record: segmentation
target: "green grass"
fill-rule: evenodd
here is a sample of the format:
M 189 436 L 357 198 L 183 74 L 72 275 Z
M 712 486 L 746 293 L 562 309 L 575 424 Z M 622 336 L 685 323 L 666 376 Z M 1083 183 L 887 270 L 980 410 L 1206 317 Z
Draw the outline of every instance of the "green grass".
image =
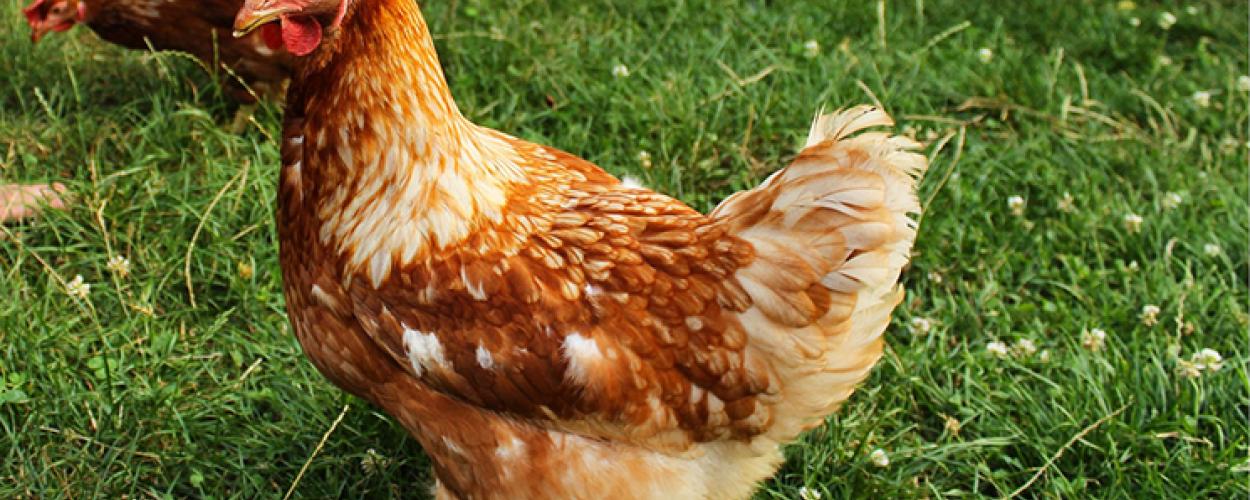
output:
M 1111 0 L 1001 3 L 923 0 L 878 2 L 727 0 L 553 1 L 453 0 L 428 3 L 427 12 L 461 107 L 478 122 L 565 149 L 706 209 L 733 190 L 751 186 L 791 158 L 815 110 L 878 100 L 929 145 L 934 161 L 921 193 L 927 209 L 886 357 L 842 412 L 787 451 L 788 462 L 757 498 L 796 498 L 805 485 L 829 497 L 1001 497 L 1030 482 L 1025 497 L 1078 498 L 1245 497 L 1248 477 L 1247 276 L 1247 93 L 1236 86 L 1246 69 L 1247 3 L 1229 0 L 1185 4 L 1144 2 L 1126 11 Z M 329 385 L 303 357 L 285 319 L 272 215 L 280 109 L 266 105 L 243 136 L 224 131 L 235 110 L 202 67 L 182 57 L 120 51 L 80 29 L 32 48 L 12 1 L 0 8 L 0 176 L 7 180 L 62 180 L 78 197 L 70 211 L 7 227 L 0 254 L 0 497 L 274 497 L 285 493 L 345 404 L 351 408 L 309 465 L 296 493 L 306 497 L 397 497 L 424 494 L 431 478 L 419 447 L 389 418 Z M 1177 374 L 1178 361 L 1205 347 L 1226 357 L 1224 369 L 1190 379 Z M 986 344 L 1030 339 L 1050 356 L 994 358 Z M 93 286 L 86 301 L 69 297 L 62 283 L 80 275 Z M 1081 347 L 1083 330 L 1104 328 L 1107 345 L 1096 353 Z M 133 262 L 128 277 L 110 272 L 105 263 L 117 254 Z M 1158 325 L 1147 326 L 1138 315 L 1147 303 L 1159 306 Z M 891 457 L 889 467 L 874 467 L 868 455 L 879 447 Z M 1016 194 L 1026 201 L 1022 216 L 1013 215 L 1006 200 Z M 1142 216 L 1141 232 L 1129 231 L 1123 221 L 1129 212 Z M 1180 18 L 1168 31 L 1155 22 L 1164 10 Z M 931 319 L 932 330 L 912 333 L 912 318 Z M 380 455 L 369 473 L 360 465 L 372 448 Z M 612 77 L 614 64 L 628 65 L 629 78 Z M 1199 90 L 1211 92 L 1206 108 L 1191 98 Z M 1182 195 L 1179 207 L 1166 208 L 1168 192 Z M 808 39 L 820 44 L 813 58 L 805 54 Z M 1074 209 L 1058 207 L 1066 191 Z

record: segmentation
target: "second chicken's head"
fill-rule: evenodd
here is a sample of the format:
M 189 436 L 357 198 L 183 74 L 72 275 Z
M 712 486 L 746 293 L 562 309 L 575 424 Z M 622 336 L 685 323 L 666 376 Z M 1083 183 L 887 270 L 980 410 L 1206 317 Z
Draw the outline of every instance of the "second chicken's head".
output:
M 86 12 L 85 4 L 77 0 L 34 0 L 30 5 L 23 9 L 23 13 L 32 31 L 31 40 L 36 43 L 44 36 L 50 32 L 61 32 L 66 31 L 85 18 Z
M 244 4 L 234 20 L 235 37 L 241 37 L 257 29 L 261 29 L 261 36 L 270 48 L 277 49 L 285 47 L 287 51 L 297 56 L 304 56 L 313 52 L 321 43 L 324 30 L 337 30 L 344 17 L 351 0 L 245 0 Z

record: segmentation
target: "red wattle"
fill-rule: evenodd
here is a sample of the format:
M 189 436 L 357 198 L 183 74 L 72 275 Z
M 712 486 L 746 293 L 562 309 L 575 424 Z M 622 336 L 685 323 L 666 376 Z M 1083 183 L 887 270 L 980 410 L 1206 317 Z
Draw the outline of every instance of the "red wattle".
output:
M 311 16 L 295 15 L 297 16 L 283 16 L 281 20 L 281 38 L 289 52 L 297 56 L 304 56 L 313 52 L 321 42 L 322 36 L 322 28 L 319 22 Z
M 260 36 L 267 47 L 272 50 L 278 50 L 282 48 L 283 44 L 282 29 L 277 23 L 270 23 L 260 27 Z

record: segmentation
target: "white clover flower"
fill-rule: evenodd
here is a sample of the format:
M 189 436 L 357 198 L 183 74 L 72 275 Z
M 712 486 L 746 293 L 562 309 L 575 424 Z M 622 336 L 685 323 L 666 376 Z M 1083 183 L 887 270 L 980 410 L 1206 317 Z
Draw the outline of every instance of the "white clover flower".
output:
M 111 271 L 115 273 L 120 277 L 126 277 L 129 273 L 131 269 L 131 264 L 128 258 L 118 255 L 109 259 L 107 263 L 107 268 Z
M 66 291 L 69 296 L 81 299 L 86 299 L 90 292 L 91 284 L 85 283 L 84 278 L 80 275 L 76 275 L 66 286 Z
M 977 52 L 977 56 L 979 61 L 984 64 L 991 62 L 994 56 L 993 52 L 990 48 L 982 47 Z
M 1212 243 L 1208 243 L 1204 245 L 1203 250 L 1206 255 L 1210 257 L 1215 257 L 1219 256 L 1222 252 L 1222 248 L 1217 244 Z
M 1038 351 L 1034 342 L 1029 339 L 1018 339 L 1011 349 L 1013 354 L 1017 357 L 1023 358 L 1031 356 Z
M 1135 259 L 1127 265 L 1126 270 L 1130 273 L 1136 273 L 1140 268 L 1139 264 Z
M 1023 216 L 1025 208 L 1025 200 L 1021 196 L 1013 195 L 1008 198 L 1007 201 L 1008 206 L 1012 214 L 1016 216 Z
M 1130 17 L 1128 20 L 1128 24 L 1133 27 L 1139 27 L 1141 24 L 1141 20 L 1137 17 Z
M 1182 197 L 1179 193 L 1173 192 L 1167 192 L 1162 199 L 1161 204 L 1163 208 L 1169 210 L 1177 208 L 1183 201 Z
M 1202 370 L 1195 363 L 1182 359 L 1178 359 L 1176 362 L 1176 371 L 1181 377 L 1188 378 L 1196 378 L 1202 375 Z
M 1157 317 L 1161 310 L 1157 305 L 1150 304 L 1142 307 L 1140 315 L 1142 323 L 1146 326 L 1153 326 L 1158 323 Z
M 1209 348 L 1205 348 L 1194 354 L 1191 358 L 1192 363 L 1200 370 L 1213 372 L 1218 371 L 1222 368 L 1223 359 L 1219 352 Z
M 801 500 L 819 500 L 822 498 L 822 494 L 819 490 L 812 489 L 806 486 L 804 486 L 799 489 L 799 496 Z
M 652 166 L 652 159 L 651 154 L 647 151 L 643 150 L 638 152 L 638 159 L 644 169 L 650 169 Z
M 1244 92 L 1250 92 L 1250 75 L 1240 75 L 1237 80 L 1236 87 L 1239 91 Z
M 626 78 L 630 76 L 630 70 L 626 65 L 622 64 L 617 64 L 612 68 L 611 72 L 614 77 L 621 78 Z
M 1061 211 L 1066 213 L 1070 213 L 1075 210 L 1074 197 L 1070 193 L 1065 191 L 1062 196 L 1057 203 L 1057 208 Z
M 390 465 L 390 460 L 378 452 L 374 449 L 370 448 L 366 452 L 365 456 L 361 460 L 361 467 L 367 475 L 372 475 L 382 470 Z
M 620 178 L 622 188 L 623 187 L 629 189 L 646 189 L 646 186 L 643 181 L 633 176 L 629 175 L 625 175 Z
M 1156 59 L 1157 65 L 1164 67 L 1171 66 L 1174 62 L 1172 58 L 1166 55 L 1159 55 Z
M 1106 337 L 1107 335 L 1105 331 L 1099 328 L 1094 328 L 1085 331 L 1082 336 L 1082 346 L 1091 351 L 1096 352 L 1102 349 L 1105 343 Z
M 1000 341 L 993 341 L 986 344 L 986 351 L 991 355 L 997 358 L 1006 358 L 1009 354 L 1009 350 L 1007 345 Z
M 877 448 L 870 453 L 870 460 L 875 466 L 883 468 L 888 466 L 891 463 L 888 455 L 883 449 Z
M 1143 218 L 1135 213 L 1129 213 L 1124 216 L 1124 225 L 1127 231 L 1131 233 L 1140 233 L 1143 222 Z
M 1226 152 L 1230 152 L 1237 148 L 1241 145 L 1241 141 L 1231 136 L 1224 136 L 1220 143 L 1220 149 Z
M 1194 92 L 1191 96 L 1191 100 L 1195 103 L 1194 104 L 1200 108 L 1206 108 L 1210 106 L 1211 98 L 1211 93 L 1208 91 L 1200 91 L 1202 90 Z
M 805 42 L 803 46 L 804 52 L 804 56 L 808 58 L 814 58 L 818 56 L 820 52 L 820 43 L 816 40 L 812 39 Z
M 1171 29 L 1175 25 L 1177 21 L 1177 17 L 1173 14 L 1169 12 L 1162 12 L 1158 17 L 1157 22 L 1160 28 L 1167 30 Z
M 914 336 L 915 335 L 926 335 L 932 330 L 932 322 L 928 318 L 916 317 L 912 318 L 910 328 Z
M 1049 350 L 1042 350 L 1038 356 L 1038 361 L 1042 363 L 1049 363 L 1051 359 L 1051 354 Z

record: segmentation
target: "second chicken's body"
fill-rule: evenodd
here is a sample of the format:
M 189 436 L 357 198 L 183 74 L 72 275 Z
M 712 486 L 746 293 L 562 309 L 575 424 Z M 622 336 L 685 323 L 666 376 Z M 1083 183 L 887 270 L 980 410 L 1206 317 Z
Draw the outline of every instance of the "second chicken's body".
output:
M 230 35 L 234 15 L 242 5 L 243 0 L 36 0 L 23 10 L 35 41 L 50 32 L 68 30 L 76 24 L 84 24 L 104 40 L 130 49 L 145 50 L 154 49 L 186 52 L 210 65 L 222 63 L 259 94 L 278 94 L 289 75 L 293 64 L 292 55 L 268 46 L 260 34 L 238 39 Z M 229 80 L 234 98 L 246 102 L 253 101 L 252 93 L 234 80 Z

